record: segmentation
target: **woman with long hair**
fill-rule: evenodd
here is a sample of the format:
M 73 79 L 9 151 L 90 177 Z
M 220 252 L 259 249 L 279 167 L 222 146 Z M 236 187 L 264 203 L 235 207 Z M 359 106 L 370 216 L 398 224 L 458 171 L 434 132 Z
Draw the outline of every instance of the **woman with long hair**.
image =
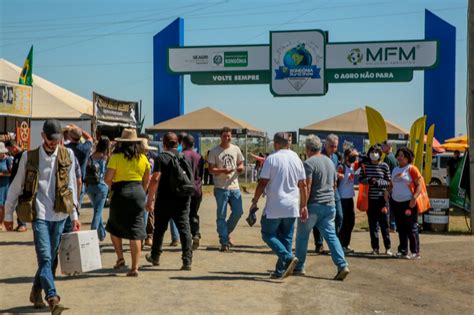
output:
M 108 187 L 104 180 L 106 168 L 106 164 L 109 156 L 110 145 L 110 141 L 108 137 L 102 136 L 96 145 L 95 150 L 87 162 L 85 178 L 86 192 L 92 204 L 94 212 L 90 229 L 97 230 L 99 240 L 102 241 L 106 238 L 106 232 L 103 223 L 102 214 L 108 194 Z
M 148 185 L 150 173 L 150 165 L 147 158 L 143 153 L 142 140 L 138 138 L 135 129 L 124 129 L 120 138 L 116 138 L 117 145 L 108 163 L 105 181 L 112 191 L 109 219 L 107 223 L 106 229 L 111 235 L 112 242 L 117 256 L 117 261 L 113 269 L 122 269 L 126 264 L 123 255 L 122 239 L 129 239 L 130 245 L 132 260 L 132 264 L 127 276 L 138 276 L 138 265 L 141 252 L 141 243 L 146 237 L 144 216 L 147 185 Z

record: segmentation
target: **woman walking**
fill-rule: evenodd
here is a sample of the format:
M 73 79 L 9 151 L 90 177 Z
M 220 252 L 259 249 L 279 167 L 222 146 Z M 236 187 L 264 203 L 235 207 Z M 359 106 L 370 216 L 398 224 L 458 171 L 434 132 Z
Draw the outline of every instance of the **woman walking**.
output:
M 379 254 L 379 237 L 378 233 L 380 228 L 385 248 L 385 253 L 390 256 L 392 255 L 391 247 L 391 243 L 389 231 L 389 216 L 385 199 L 385 192 L 390 183 L 390 174 L 389 167 L 386 163 L 381 162 L 382 152 L 378 146 L 372 146 L 368 151 L 368 155 L 370 162 L 363 164 L 361 172 L 361 182 L 369 185 L 368 202 L 368 211 L 367 211 L 371 242 L 372 254 L 377 255 Z
M 130 245 L 132 260 L 132 266 L 126 276 L 138 276 L 138 264 L 141 251 L 141 242 L 146 238 L 144 216 L 146 195 L 145 193 L 149 181 L 150 171 L 150 165 L 147 158 L 143 153 L 141 139 L 137 138 L 136 129 L 124 129 L 120 138 L 116 138 L 117 146 L 108 163 L 105 181 L 112 191 L 109 219 L 107 223 L 106 230 L 111 234 L 111 238 L 117 255 L 117 262 L 113 269 L 119 269 L 125 266 L 125 261 L 123 255 L 122 239 L 129 239 Z
M 102 136 L 97 144 L 94 152 L 89 159 L 86 166 L 85 182 L 87 194 L 92 204 L 94 212 L 90 229 L 97 230 L 99 240 L 103 241 L 107 235 L 103 223 L 102 214 L 108 193 L 108 187 L 104 180 L 106 168 L 106 165 L 109 155 L 110 140 L 106 136 Z
M 422 177 L 417 167 L 411 164 L 414 158 L 413 152 L 407 148 L 401 148 L 397 150 L 396 157 L 400 165 L 394 168 L 392 175 L 390 203 L 391 201 L 391 210 L 394 211 L 398 234 L 400 243 L 398 249 L 397 257 L 408 259 L 421 259 L 420 252 L 418 220 L 418 210 L 416 204 L 416 200 L 420 194 L 422 189 Z M 410 244 L 411 256 L 408 252 L 408 240 Z

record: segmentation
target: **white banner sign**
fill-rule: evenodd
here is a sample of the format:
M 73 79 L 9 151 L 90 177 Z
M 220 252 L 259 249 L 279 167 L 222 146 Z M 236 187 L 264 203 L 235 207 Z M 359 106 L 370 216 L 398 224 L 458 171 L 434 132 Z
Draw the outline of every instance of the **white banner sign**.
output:
M 169 70 L 176 73 L 210 72 L 231 71 L 244 71 L 269 70 L 269 45 L 256 45 L 254 46 L 233 46 L 183 47 L 169 48 L 168 53 L 168 60 Z
M 448 209 L 450 205 L 449 203 L 449 199 L 442 199 L 430 198 L 430 203 L 432 208 L 435 209 Z
M 448 224 L 449 222 L 449 217 L 445 215 L 444 216 L 432 215 L 424 215 L 424 220 L 426 223 L 435 224 Z
M 343 43 L 337 43 L 327 44 L 326 49 L 326 69 L 340 69 L 395 68 L 428 68 L 434 66 L 437 61 L 437 55 L 438 45 L 437 41 L 400 41 L 396 42 L 365 42 Z
M 284 31 L 270 32 L 271 70 L 271 83 L 270 90 L 274 96 L 294 96 L 317 95 L 324 95 L 326 91 L 326 85 L 324 80 L 325 58 L 325 33 L 319 30 L 310 30 L 306 31 Z

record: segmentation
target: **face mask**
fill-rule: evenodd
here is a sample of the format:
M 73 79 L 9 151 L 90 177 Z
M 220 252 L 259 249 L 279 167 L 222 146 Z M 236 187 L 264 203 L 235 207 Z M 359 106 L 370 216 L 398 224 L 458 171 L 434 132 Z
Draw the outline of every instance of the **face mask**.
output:
M 350 156 L 348 159 L 348 160 L 350 163 L 354 163 L 356 161 L 356 157 L 354 156 Z
M 370 158 L 372 161 L 376 161 L 379 160 L 380 156 L 378 153 L 370 153 Z

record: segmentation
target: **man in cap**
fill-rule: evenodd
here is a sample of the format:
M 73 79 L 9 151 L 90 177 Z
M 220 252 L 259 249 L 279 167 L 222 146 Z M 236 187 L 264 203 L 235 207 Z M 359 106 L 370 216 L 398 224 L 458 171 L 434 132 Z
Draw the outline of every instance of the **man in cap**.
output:
M 76 125 L 71 124 L 66 127 L 68 130 L 69 143 L 65 145 L 65 146 L 73 151 L 75 156 L 76 157 L 80 167 L 82 176 L 82 182 L 84 182 L 85 177 L 85 173 L 87 163 L 90 157 L 93 145 L 93 139 L 91 135 Z M 79 209 L 82 204 L 82 200 L 84 195 L 85 189 L 85 184 L 80 192 Z M 85 139 L 82 143 L 81 138 Z
M 251 209 L 255 209 L 260 197 L 265 191 L 266 195 L 266 202 L 261 221 L 261 232 L 263 241 L 267 244 L 278 257 L 275 270 L 272 274 L 272 278 L 284 278 L 292 274 L 298 260 L 292 253 L 292 245 L 294 226 L 294 222 L 301 214 L 306 213 L 306 176 L 303 164 L 297 154 L 289 149 L 291 139 L 287 133 L 280 132 L 274 135 L 274 146 L 275 152 L 266 159 L 263 166 L 252 203 Z
M 59 304 L 60 298 L 57 293 L 52 272 L 52 264 L 58 250 L 62 232 L 67 218 L 71 218 L 74 230 L 80 230 L 80 224 L 77 213 L 77 204 L 76 181 L 74 168 L 75 160 L 74 154 L 71 150 L 59 145 L 62 137 L 62 130 L 59 121 L 52 119 L 45 121 L 41 135 L 44 143 L 39 147 L 24 153 L 21 158 L 16 176 L 11 185 L 7 199 L 6 206 L 7 213 L 5 225 L 9 231 L 13 229 L 13 211 L 17 208 L 28 221 L 32 221 L 32 227 L 37 258 L 38 268 L 30 295 L 30 300 L 37 309 L 45 306 L 40 291 L 44 290 L 46 299 L 53 314 L 60 314 L 65 309 L 63 305 Z

